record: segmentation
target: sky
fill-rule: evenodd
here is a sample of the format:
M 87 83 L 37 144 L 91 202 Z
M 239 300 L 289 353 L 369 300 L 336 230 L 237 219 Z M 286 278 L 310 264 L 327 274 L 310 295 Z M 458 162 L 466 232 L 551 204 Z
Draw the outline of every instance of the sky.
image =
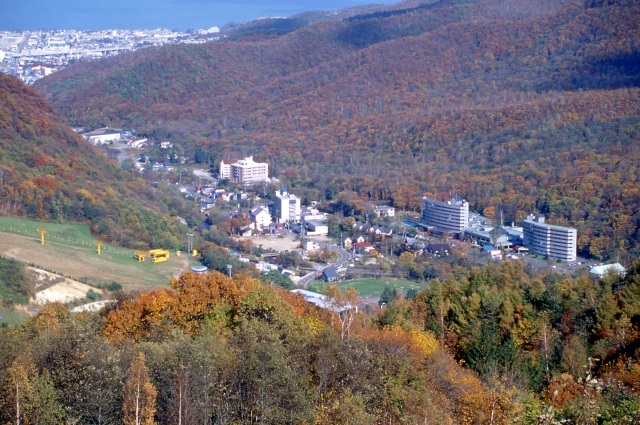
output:
M 70 29 L 83 30 L 116 29 L 143 29 L 166 28 L 182 31 L 224 26 L 230 23 L 242 23 L 262 17 L 284 17 L 306 11 L 317 10 L 336 10 L 348 7 L 370 4 L 391 4 L 398 0 L 327 0 L 323 1 L 301 0 L 273 0 L 269 1 L 251 0 L 230 1 L 208 0 L 0 0 L 0 30 L 40 30 Z

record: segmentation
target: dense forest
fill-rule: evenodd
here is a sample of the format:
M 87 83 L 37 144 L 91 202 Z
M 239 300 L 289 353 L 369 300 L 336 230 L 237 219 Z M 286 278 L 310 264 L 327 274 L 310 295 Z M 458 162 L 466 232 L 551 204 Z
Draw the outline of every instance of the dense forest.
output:
M 131 297 L 123 295 L 105 312 L 72 314 L 62 305 L 50 304 L 18 328 L 0 327 L 0 419 L 2 423 L 49 424 L 67 423 L 296 424 L 603 424 L 637 424 L 640 420 L 640 366 L 638 362 L 640 311 L 640 260 L 622 277 L 611 275 L 597 282 L 586 276 L 575 278 L 548 273 L 533 273 L 517 261 L 469 269 L 456 269 L 410 300 L 400 296 L 381 310 L 355 311 L 353 291 L 340 292 L 335 285 L 326 288 L 330 309 L 320 309 L 289 292 L 239 274 L 232 279 L 216 271 L 206 275 L 188 273 L 170 282 L 172 287 Z
M 131 174 L 123 171 L 116 162 L 108 158 L 102 150 L 96 149 L 62 123 L 57 115 L 38 93 L 22 84 L 18 79 L 0 73 L 0 215 L 16 215 L 42 221 L 75 222 L 86 222 L 90 224 L 92 232 L 102 239 L 126 246 L 142 248 L 152 245 L 174 248 L 180 246 L 179 234 L 184 232 L 183 225 L 169 217 L 169 207 L 150 185 L 142 179 L 132 179 Z
M 287 26 L 281 22 L 263 23 L 215 43 L 164 47 L 75 66 L 39 81 L 35 86 L 71 124 L 93 128 L 105 125 L 132 127 L 156 141 L 171 140 L 181 144 L 193 161 L 206 163 L 249 156 L 268 161 L 274 174 L 307 200 L 349 199 L 356 214 L 366 202 L 386 202 L 401 209 L 418 211 L 422 195 L 444 198 L 455 192 L 469 200 L 473 210 L 502 212 L 503 220 L 519 222 L 527 213 L 544 213 L 550 222 L 578 228 L 579 254 L 602 259 L 617 258 L 628 264 L 639 253 L 640 192 L 638 178 L 640 135 L 640 66 L 638 23 L 640 3 L 629 0 L 591 1 L 468 1 L 446 0 L 428 3 L 411 2 L 331 20 L 319 20 L 302 27 L 299 19 Z

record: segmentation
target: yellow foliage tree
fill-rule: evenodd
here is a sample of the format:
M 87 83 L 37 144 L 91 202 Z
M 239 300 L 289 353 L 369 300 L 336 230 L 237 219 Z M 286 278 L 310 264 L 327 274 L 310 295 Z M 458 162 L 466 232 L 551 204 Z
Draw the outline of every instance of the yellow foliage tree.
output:
M 145 357 L 141 351 L 133 361 L 128 371 L 128 377 L 123 387 L 124 400 L 123 401 L 123 425 L 155 425 L 154 417 L 156 409 L 156 402 L 157 390 L 151 382 L 149 376 L 148 369 L 145 363 Z
M 49 374 L 46 368 L 40 375 L 30 355 L 27 353 L 14 361 L 7 371 L 8 378 L 4 390 L 8 402 L 12 408 L 12 415 L 17 425 L 55 425 L 63 423 L 64 411 L 59 401 Z
M 104 334 L 108 336 L 113 342 L 120 342 L 128 338 L 139 340 L 147 336 L 151 328 L 160 324 L 166 318 L 169 311 L 175 303 L 175 296 L 170 290 L 158 290 L 151 292 L 142 294 L 136 301 L 125 301 L 121 307 L 110 312 L 107 319 L 107 323 L 104 329 Z
M 240 280 L 241 276 L 236 276 L 234 280 L 219 272 L 212 272 L 204 275 L 192 273 L 184 273 L 177 279 L 173 279 L 170 283 L 172 288 L 177 291 L 177 302 L 173 305 L 170 315 L 173 321 L 181 325 L 187 330 L 193 332 L 199 327 L 201 322 L 209 313 L 213 305 L 228 302 L 236 307 L 242 294 L 235 280 Z M 248 283 L 243 282 L 243 286 Z
M 78 189 L 76 192 L 80 197 L 89 201 L 92 203 L 94 203 L 94 197 L 88 190 L 84 189 Z
M 29 319 L 25 325 L 25 328 L 29 329 L 38 334 L 49 332 L 56 334 L 60 331 L 62 322 L 63 323 L 69 318 L 70 314 L 66 306 L 58 302 L 56 303 L 52 303 L 46 304 L 34 318 Z

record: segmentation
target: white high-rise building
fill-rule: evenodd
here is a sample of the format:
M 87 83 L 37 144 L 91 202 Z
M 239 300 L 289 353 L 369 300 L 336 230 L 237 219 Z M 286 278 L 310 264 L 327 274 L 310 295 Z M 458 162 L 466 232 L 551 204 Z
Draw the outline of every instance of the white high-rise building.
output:
M 225 164 L 223 160 L 220 163 L 220 170 L 219 175 L 220 179 L 228 179 L 235 183 L 250 184 L 252 183 L 268 181 L 268 163 L 263 163 L 255 162 L 252 156 L 251 156 L 232 164 Z
M 426 226 L 433 227 L 436 231 L 456 233 L 462 232 L 468 227 L 469 219 L 469 204 L 465 200 L 455 197 L 452 200 L 445 202 L 423 197 L 423 206 L 422 221 Z
M 220 164 L 219 172 L 219 176 L 220 180 L 227 179 L 231 180 L 231 164 L 227 164 L 226 165 L 224 161 L 221 161 Z
M 523 243 L 525 247 L 529 249 L 531 253 L 559 259 L 563 261 L 575 261 L 577 257 L 577 230 L 573 228 L 551 225 L 545 223 L 544 216 L 537 216 L 529 215 L 523 223 Z
M 276 191 L 275 194 L 276 198 L 272 206 L 274 215 L 278 223 L 299 223 L 301 219 L 301 205 L 300 198 L 287 192 L 285 188 L 281 191 Z

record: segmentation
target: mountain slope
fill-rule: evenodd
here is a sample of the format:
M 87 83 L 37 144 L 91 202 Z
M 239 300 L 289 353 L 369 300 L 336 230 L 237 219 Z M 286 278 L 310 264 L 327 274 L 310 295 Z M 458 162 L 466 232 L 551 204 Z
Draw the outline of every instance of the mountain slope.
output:
M 640 78 L 637 21 L 640 4 L 624 0 L 602 3 L 486 0 L 470 2 L 452 0 L 356 15 L 344 20 L 318 22 L 284 35 L 233 39 L 201 46 L 169 46 L 74 67 L 40 81 L 37 87 L 72 123 L 93 126 L 109 124 L 133 126 L 154 138 L 182 140 L 190 153 L 205 149 L 213 160 L 251 154 L 269 161 L 274 172 L 305 197 L 322 198 L 328 192 L 352 191 L 359 201 L 389 201 L 402 208 L 418 210 L 422 193 L 441 197 L 453 191 L 465 195 L 477 211 L 492 206 L 512 222 L 535 210 L 550 215 L 552 221 L 579 227 L 581 253 L 603 258 L 617 252 L 638 251 L 639 198 L 637 172 L 639 158 Z
M 160 205 L 151 189 L 145 189 L 146 185 L 142 180 L 134 180 L 107 157 L 73 132 L 67 125 L 62 124 L 53 109 L 32 89 L 27 87 L 15 78 L 0 73 L 0 214 L 14 215 L 47 221 L 89 221 L 93 232 L 102 238 L 125 245 L 144 247 L 151 243 L 157 243 L 171 248 L 178 245 L 179 225 L 160 214 Z

